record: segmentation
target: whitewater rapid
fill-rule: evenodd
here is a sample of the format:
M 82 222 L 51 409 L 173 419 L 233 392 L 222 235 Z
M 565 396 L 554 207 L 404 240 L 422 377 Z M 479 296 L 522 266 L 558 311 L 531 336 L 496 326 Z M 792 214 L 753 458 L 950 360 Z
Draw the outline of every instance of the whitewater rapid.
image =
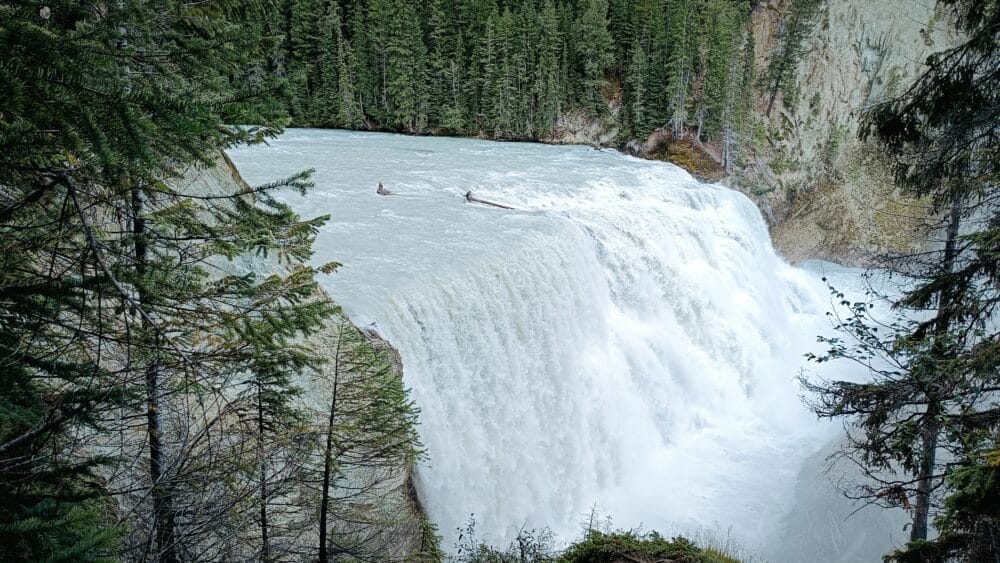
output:
M 503 545 L 521 528 L 548 526 L 564 540 L 576 538 L 593 505 L 619 527 L 727 536 L 778 561 L 815 548 L 818 560 L 836 560 L 845 538 L 798 537 L 834 533 L 828 530 L 790 530 L 816 515 L 836 521 L 842 509 L 832 494 L 801 503 L 817 485 L 802 488 L 840 428 L 817 423 L 801 404 L 796 378 L 817 334 L 831 331 L 824 314 L 831 305 L 819 269 L 844 289 L 858 286 L 857 272 L 816 264 L 801 270 L 777 257 L 758 209 L 745 196 L 721 186 L 699 183 L 679 168 L 587 148 L 293 129 L 266 147 L 230 152 L 246 179 L 257 184 L 314 167 L 316 188 L 306 197 L 284 196 L 303 216 L 332 215 L 318 237 L 316 263 L 336 260 L 345 266 L 321 281 L 358 325 L 372 325 L 401 352 L 406 383 L 421 411 L 420 433 L 430 459 L 416 470 L 419 496 L 449 549 L 472 514 L 480 537 Z M 476 197 L 515 207 L 511 211 L 467 203 L 462 195 L 471 190 Z M 396 195 L 376 195 L 378 181 Z M 781 542 L 786 555 L 772 549 Z

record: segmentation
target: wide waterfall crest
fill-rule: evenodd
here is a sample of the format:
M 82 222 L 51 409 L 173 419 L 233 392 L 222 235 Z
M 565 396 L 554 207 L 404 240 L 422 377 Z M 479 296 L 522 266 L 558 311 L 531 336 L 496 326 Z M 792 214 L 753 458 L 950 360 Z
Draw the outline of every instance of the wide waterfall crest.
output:
M 304 130 L 288 133 L 268 148 L 233 153 L 247 177 L 262 180 L 309 166 L 318 166 L 315 194 L 289 200 L 303 215 L 334 214 L 319 238 L 317 261 L 336 259 L 346 266 L 323 282 L 357 323 L 372 323 L 402 354 L 406 380 L 421 411 L 421 435 L 431 458 L 417 473 L 420 497 L 449 548 L 472 513 L 485 540 L 504 543 L 521 527 L 548 526 L 566 540 L 579 534 L 579 522 L 594 503 L 620 526 L 659 529 L 667 533 L 696 529 L 728 530 L 752 549 L 776 538 L 784 515 L 791 509 L 800 466 L 834 437 L 833 429 L 818 425 L 800 404 L 795 377 L 818 333 L 828 329 L 824 289 L 816 274 L 791 267 L 775 255 L 759 210 L 744 196 L 725 187 L 699 183 L 677 167 L 579 147 L 556 147 Z M 461 196 L 467 192 L 517 208 L 507 211 L 467 204 Z M 399 196 L 381 197 L 373 193 L 378 180 Z

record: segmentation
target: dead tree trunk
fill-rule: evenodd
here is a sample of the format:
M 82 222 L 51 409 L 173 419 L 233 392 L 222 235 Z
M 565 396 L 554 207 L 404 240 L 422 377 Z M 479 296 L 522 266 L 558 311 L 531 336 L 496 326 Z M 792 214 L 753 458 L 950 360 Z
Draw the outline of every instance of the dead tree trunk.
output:
M 478 203 L 495 207 L 505 209 L 512 210 L 515 208 L 490 201 L 480 199 L 473 196 L 471 191 L 468 191 L 465 195 L 466 201 L 472 203 Z

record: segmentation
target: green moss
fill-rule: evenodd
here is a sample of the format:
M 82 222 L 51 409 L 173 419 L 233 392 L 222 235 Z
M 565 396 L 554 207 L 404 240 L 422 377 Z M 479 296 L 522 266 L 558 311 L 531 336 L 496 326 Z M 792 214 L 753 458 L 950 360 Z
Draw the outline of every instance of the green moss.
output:
M 818 116 L 820 107 L 821 97 L 819 92 L 816 92 L 811 99 L 809 103 L 809 107 L 810 111 L 813 116 Z
M 784 151 L 781 151 L 772 158 L 769 164 L 772 171 L 778 175 L 779 175 L 796 170 L 797 164 L 793 158 Z
M 758 150 L 763 149 L 769 146 L 768 133 L 766 126 L 761 119 L 755 119 L 751 129 L 751 139 L 753 148 Z
M 711 180 L 720 180 L 725 176 L 725 172 L 719 163 L 707 154 L 704 149 L 696 145 L 689 139 L 684 139 L 677 141 L 668 141 L 658 146 L 645 156 L 650 159 L 666 161 L 681 167 L 696 177 Z
M 904 85 L 904 76 L 903 71 L 898 67 L 894 66 L 888 70 L 888 77 L 885 81 L 883 99 L 887 99 L 894 98 L 900 94 Z

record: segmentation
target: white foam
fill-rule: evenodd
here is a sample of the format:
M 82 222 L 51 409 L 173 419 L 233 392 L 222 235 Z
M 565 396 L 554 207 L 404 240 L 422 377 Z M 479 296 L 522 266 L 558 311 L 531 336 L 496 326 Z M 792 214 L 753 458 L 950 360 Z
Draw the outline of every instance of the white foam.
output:
M 563 538 L 576 537 L 581 519 L 594 502 L 619 525 L 678 531 L 707 528 L 727 530 L 752 549 L 780 536 L 782 518 L 792 509 L 799 467 L 834 438 L 837 429 L 817 424 L 801 405 L 794 379 L 818 332 L 828 331 L 826 291 L 816 272 L 793 268 L 776 256 L 757 208 L 743 195 L 720 186 L 700 184 L 678 168 L 591 149 L 293 129 L 266 149 L 240 150 L 232 154 L 246 177 L 258 183 L 308 167 L 317 167 L 316 190 L 305 198 L 287 197 L 303 215 L 333 214 L 318 240 L 317 262 L 337 259 L 345 267 L 322 281 L 357 323 L 374 322 L 403 356 L 405 380 L 422 411 L 420 432 L 431 457 L 417 472 L 420 497 L 450 547 L 458 529 L 474 512 L 482 537 L 503 544 L 522 526 L 549 526 Z M 469 189 L 477 197 L 517 207 L 513 212 L 467 204 L 462 196 Z M 374 191 L 379 180 L 398 196 L 380 197 Z M 835 274 L 849 281 L 857 273 L 838 269 Z

